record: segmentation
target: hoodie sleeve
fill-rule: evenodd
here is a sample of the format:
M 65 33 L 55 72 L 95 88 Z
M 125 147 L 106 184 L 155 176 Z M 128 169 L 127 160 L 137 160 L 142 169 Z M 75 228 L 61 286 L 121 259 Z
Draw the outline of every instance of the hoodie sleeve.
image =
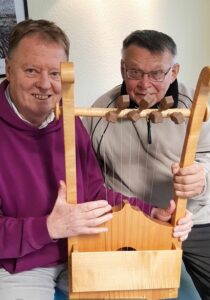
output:
M 14 258 L 18 258 L 30 253 L 34 252 L 48 244 L 53 242 L 48 233 L 46 222 L 46 216 L 34 218 L 19 218 L 5 217 L 1 215 L 0 218 L 0 241 L 1 239 L 0 248 L 0 259 Z

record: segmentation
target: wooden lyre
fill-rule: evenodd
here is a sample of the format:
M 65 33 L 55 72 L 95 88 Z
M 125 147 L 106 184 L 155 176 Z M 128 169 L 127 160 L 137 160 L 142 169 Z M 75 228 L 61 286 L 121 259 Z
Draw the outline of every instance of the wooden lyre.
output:
M 68 244 L 70 291 L 69 295 L 70 299 L 126 299 L 130 298 L 145 299 L 160 299 L 177 297 L 180 279 L 182 255 L 181 244 L 177 239 L 172 237 L 172 228 L 179 218 L 184 217 L 187 200 L 182 198 L 176 198 L 176 210 L 171 224 L 158 221 L 150 218 L 126 203 L 119 209 L 113 210 L 113 219 L 106 224 L 108 232 L 90 236 L 81 236 L 70 238 Z M 86 109 L 74 107 L 74 86 L 73 63 L 61 63 L 62 97 L 62 111 L 64 126 L 65 160 L 66 168 L 67 202 L 77 205 L 75 146 L 75 116 L 105 116 L 107 112 L 117 110 L 113 108 L 109 109 L 91 108 Z M 210 67 L 204 67 L 200 74 L 195 93 L 191 110 L 187 109 L 169 109 L 162 112 L 163 117 L 168 117 L 175 111 L 181 111 L 184 116 L 189 118 L 183 149 L 179 166 L 183 167 L 193 164 L 202 123 L 208 119 L 208 96 L 210 92 Z M 125 118 L 130 110 L 126 109 L 118 113 L 118 118 Z M 146 117 L 153 109 L 147 109 L 140 112 L 140 117 Z M 142 238 L 137 238 L 136 229 L 138 227 L 138 235 Z M 134 251 L 125 251 L 129 249 Z

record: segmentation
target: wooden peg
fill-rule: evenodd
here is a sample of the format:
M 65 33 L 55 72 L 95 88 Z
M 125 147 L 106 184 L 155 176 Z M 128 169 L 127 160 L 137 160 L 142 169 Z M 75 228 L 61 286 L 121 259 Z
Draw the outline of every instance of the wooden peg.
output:
M 137 122 L 135 121 L 139 120 L 140 116 L 140 112 L 145 109 L 148 108 L 151 101 L 150 95 L 146 95 L 145 98 L 141 99 L 139 105 L 139 109 L 134 111 L 132 111 L 127 114 L 127 118 L 133 122 Z
M 140 111 L 138 110 L 132 110 L 134 111 L 130 111 L 127 115 L 127 118 L 133 122 L 135 122 L 140 119 Z
M 116 100 L 116 107 L 120 109 L 125 109 L 129 107 L 130 101 L 129 96 L 127 95 L 120 95 Z
M 112 111 L 108 112 L 105 116 L 105 117 L 108 122 L 115 123 L 117 122 L 118 114 L 117 112 Z
M 153 101 L 153 96 L 148 94 L 142 99 L 141 100 L 139 104 L 139 109 L 142 110 L 147 109 L 152 101 Z
M 163 117 L 160 111 L 154 111 L 149 114 L 149 119 L 150 119 L 152 123 L 162 123 L 163 121 Z
M 182 113 L 180 112 L 175 112 L 171 114 L 170 117 L 172 121 L 176 124 L 180 124 L 184 122 L 184 117 Z
M 166 97 L 165 97 L 160 101 L 159 106 L 160 110 L 166 110 L 172 107 L 173 107 L 174 103 L 173 97 L 172 96 L 168 96 Z

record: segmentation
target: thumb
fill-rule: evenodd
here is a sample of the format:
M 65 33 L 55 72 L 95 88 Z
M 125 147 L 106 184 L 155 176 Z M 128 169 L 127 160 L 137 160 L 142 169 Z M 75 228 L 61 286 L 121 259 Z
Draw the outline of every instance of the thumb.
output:
M 56 203 L 63 203 L 65 202 L 66 204 L 66 185 L 64 181 L 60 180 L 60 186 L 58 191 L 58 195 L 56 201 Z
M 172 214 L 175 210 L 176 205 L 174 200 L 170 200 L 170 202 L 167 208 L 163 209 L 164 208 L 156 208 L 156 213 L 155 218 L 156 218 L 162 221 L 167 222 L 171 219 L 171 216 Z
M 169 204 L 167 208 L 165 210 L 168 215 L 172 215 L 175 210 L 176 206 L 176 205 L 174 200 L 170 200 Z
M 171 166 L 171 170 L 173 175 L 176 175 L 178 172 L 180 168 L 179 164 L 177 163 L 173 163 Z

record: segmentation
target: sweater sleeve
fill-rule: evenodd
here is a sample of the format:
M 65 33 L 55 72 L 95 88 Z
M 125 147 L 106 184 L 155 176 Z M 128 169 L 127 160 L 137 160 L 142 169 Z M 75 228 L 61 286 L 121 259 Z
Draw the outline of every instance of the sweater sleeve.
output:
M 48 244 L 53 242 L 50 237 L 48 233 L 46 222 L 46 216 L 34 218 L 30 217 L 31 218 L 19 218 L 5 217 L 1 215 L 0 218 L 0 241 L 1 239 L 0 248 L 0 259 L 14 258 L 18 258 L 30 253 L 34 252 Z

